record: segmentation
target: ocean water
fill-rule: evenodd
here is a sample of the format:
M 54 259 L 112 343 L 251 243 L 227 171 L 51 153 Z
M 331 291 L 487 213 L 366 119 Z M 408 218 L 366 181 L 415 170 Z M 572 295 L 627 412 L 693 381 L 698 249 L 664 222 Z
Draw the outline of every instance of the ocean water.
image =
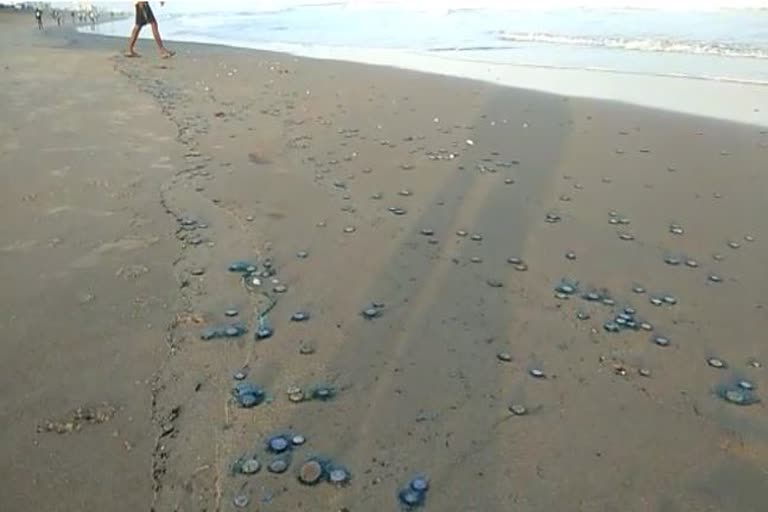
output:
M 499 64 L 608 71 L 625 74 L 660 75 L 754 83 L 768 86 L 768 0 L 703 0 L 631 1 L 595 0 L 584 2 L 545 0 L 532 2 L 465 0 L 425 1 L 351 1 L 331 3 L 314 3 L 273 0 L 269 2 L 241 2 L 212 4 L 185 2 L 165 10 L 156 7 L 164 38 L 172 40 L 210 42 L 293 53 L 306 56 L 344 59 L 353 49 L 356 55 L 365 50 L 386 51 L 395 67 L 400 54 L 430 55 L 443 59 Z M 130 19 L 102 24 L 96 31 L 111 35 L 124 35 L 130 30 Z

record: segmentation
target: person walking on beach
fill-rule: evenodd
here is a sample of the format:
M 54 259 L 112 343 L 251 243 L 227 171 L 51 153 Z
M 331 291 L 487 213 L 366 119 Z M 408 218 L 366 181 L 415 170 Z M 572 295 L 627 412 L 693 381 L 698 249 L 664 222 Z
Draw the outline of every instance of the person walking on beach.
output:
M 135 2 L 135 24 L 129 39 L 128 47 L 124 54 L 127 57 L 139 57 L 134 48 L 140 32 L 145 25 L 150 24 L 155 41 L 156 42 L 161 58 L 167 58 L 171 57 L 176 53 L 165 48 L 160 35 L 157 22 L 148 1 L 139 0 Z M 162 6 L 165 2 L 161 0 L 160 5 Z
M 35 12 L 35 17 L 37 21 L 38 29 L 40 30 L 44 30 L 42 17 L 43 15 L 42 10 L 36 7 Z

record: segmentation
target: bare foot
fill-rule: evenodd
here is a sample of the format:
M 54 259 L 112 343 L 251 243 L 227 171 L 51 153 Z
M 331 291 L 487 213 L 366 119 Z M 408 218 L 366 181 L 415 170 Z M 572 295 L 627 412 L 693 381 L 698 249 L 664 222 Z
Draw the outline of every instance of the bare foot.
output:
M 122 54 L 126 57 L 129 58 L 137 58 L 141 55 L 133 51 L 126 51 Z
M 173 57 L 175 54 L 175 52 L 171 50 L 163 49 L 160 54 L 161 58 L 166 59 Z

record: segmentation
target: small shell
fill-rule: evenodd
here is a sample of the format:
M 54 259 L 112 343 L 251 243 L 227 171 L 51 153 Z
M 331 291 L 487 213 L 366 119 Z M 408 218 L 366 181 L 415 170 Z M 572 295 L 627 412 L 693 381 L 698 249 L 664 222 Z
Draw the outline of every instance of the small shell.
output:
M 709 281 L 714 283 L 718 283 L 722 282 L 722 278 L 718 275 L 714 274 L 711 274 L 707 276 Z
M 723 369 L 727 367 L 726 363 L 722 360 L 718 358 L 714 357 L 711 357 L 707 359 L 707 361 L 708 365 L 714 368 L 721 369 Z
M 474 241 L 481 241 L 483 240 L 483 236 L 481 234 L 477 233 L 473 234 L 472 234 L 470 238 Z
M 649 298 L 649 302 L 653 305 L 656 306 L 660 306 L 664 304 L 664 302 L 661 298 L 653 296 Z
M 241 495 L 236 495 L 233 499 L 233 505 L 237 508 L 243 508 L 247 507 L 249 503 L 249 497 L 243 494 L 239 494 Z
M 670 340 L 667 338 L 663 336 L 654 336 L 652 340 L 655 344 L 662 347 L 666 347 L 670 345 Z
M 309 320 L 311 315 L 307 312 L 303 311 L 299 311 L 294 313 L 293 313 L 290 319 L 294 322 L 304 322 Z
M 471 257 L 470 260 L 473 263 L 480 263 L 482 262 L 482 258 L 475 256 L 476 257 Z
M 286 285 L 281 284 L 277 284 L 273 289 L 274 292 L 277 293 L 285 293 L 287 290 L 288 289 Z
M 430 228 L 425 228 L 421 229 L 421 234 L 426 236 L 430 236 L 434 235 L 434 230 Z
M 741 247 L 741 245 L 739 242 L 733 241 L 729 241 L 727 245 L 732 249 L 737 249 Z
M 306 441 L 306 438 L 302 435 L 293 435 L 291 439 L 291 443 L 295 446 L 299 446 L 303 445 Z
M 619 238 L 624 241 L 631 241 L 635 239 L 633 235 L 629 234 L 631 233 L 621 232 L 623 233 L 619 233 Z
M 236 309 L 228 309 L 224 312 L 226 317 L 234 317 L 238 315 L 239 313 L 240 312 Z
M 681 263 L 681 259 L 677 257 L 672 256 L 668 256 L 664 258 L 664 262 L 669 265 L 673 266 L 677 266 Z
M 645 368 L 641 368 L 638 370 L 638 374 L 641 376 L 645 377 L 649 377 L 651 376 L 651 372 L 649 369 Z
M 635 285 L 634 287 L 633 285 L 632 291 L 637 294 L 642 294 L 646 293 L 646 289 L 643 287 L 639 285 Z
M 348 226 L 343 229 L 344 233 L 352 233 L 356 231 L 356 228 L 353 226 Z
M 511 404 L 509 407 L 509 411 L 513 413 L 514 415 L 518 416 L 522 416 L 527 414 L 528 412 L 527 408 L 523 405 L 519 404 Z
M 699 264 L 696 260 L 692 259 L 687 259 L 685 262 L 686 266 L 687 266 L 691 268 L 696 268 L 700 265 Z
M 532 377 L 542 379 L 540 378 L 545 378 L 545 374 L 543 370 L 539 369 L 533 369 L 529 370 L 529 373 Z
M 506 352 L 501 352 L 497 354 L 497 358 L 499 361 L 506 362 L 510 362 L 513 360 L 512 355 Z
M 514 265 L 518 265 L 523 263 L 523 262 L 520 258 L 516 257 L 509 257 L 507 260 L 508 263 Z
M 568 260 L 572 260 L 570 261 L 576 260 L 576 255 L 574 252 L 570 251 L 565 253 L 565 258 Z
M 456 233 L 457 236 L 462 237 L 466 237 L 468 233 L 464 230 L 458 230 Z
M 528 270 L 528 265 L 524 263 L 521 263 L 514 266 L 514 268 L 518 271 L 519 271 L 523 272 Z

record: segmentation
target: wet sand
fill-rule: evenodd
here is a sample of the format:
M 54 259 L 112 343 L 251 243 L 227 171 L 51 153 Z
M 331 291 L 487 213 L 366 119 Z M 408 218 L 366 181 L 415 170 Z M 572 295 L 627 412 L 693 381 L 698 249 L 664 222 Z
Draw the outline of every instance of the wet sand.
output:
M 203 45 L 174 45 L 178 58 L 161 62 L 144 41 L 141 60 L 116 56 L 121 41 L 50 31 L 43 36 L 24 29 L 13 44 L 0 35 L 0 114 L 2 325 L 2 458 L 0 500 L 6 510 L 232 510 L 234 497 L 248 496 L 247 510 L 398 510 L 397 491 L 416 473 L 430 477 L 425 510 L 762 511 L 768 480 L 768 421 L 763 401 L 744 407 L 725 402 L 717 393 L 745 378 L 765 400 L 768 235 L 765 228 L 768 140 L 766 129 L 595 100 L 571 98 L 405 71 Z M 232 475 L 232 465 L 240 456 L 257 454 L 263 467 L 272 459 L 263 451 L 267 436 L 288 432 L 304 434 L 308 443 L 294 450 L 288 474 Z M 353 472 L 348 486 L 302 486 L 294 477 L 300 463 L 312 454 L 331 458 Z M 270 277 L 250 292 L 227 266 L 237 259 L 262 264 L 268 257 L 287 292 L 275 294 Z M 244 368 L 248 380 L 267 390 L 268 402 L 248 410 L 232 400 L 233 374 Z M 205 328 L 227 322 L 228 308 L 236 308 L 250 332 L 238 339 L 200 340 Z M 630 306 L 654 329 L 608 333 L 602 325 Z M 291 403 L 286 388 L 333 385 L 334 400 Z M 48 432 L 80 405 L 102 412 L 73 432 Z M 278 300 L 267 316 L 275 335 L 254 342 L 254 309 Z M 359 312 L 371 302 L 382 302 L 378 319 L 365 319 Z M 563 278 L 578 291 L 560 300 L 555 289 Z M 612 307 L 580 298 L 591 291 L 616 302 Z M 676 305 L 653 306 L 650 297 L 674 296 Z M 310 312 L 309 322 L 290 322 L 295 311 Z M 650 342 L 658 334 L 671 340 L 667 348 Z M 512 415 L 510 404 L 524 405 L 528 415 Z M 711 356 L 727 362 L 722 370 L 707 364 Z M 521 258 L 528 270 L 518 271 L 508 258 Z

